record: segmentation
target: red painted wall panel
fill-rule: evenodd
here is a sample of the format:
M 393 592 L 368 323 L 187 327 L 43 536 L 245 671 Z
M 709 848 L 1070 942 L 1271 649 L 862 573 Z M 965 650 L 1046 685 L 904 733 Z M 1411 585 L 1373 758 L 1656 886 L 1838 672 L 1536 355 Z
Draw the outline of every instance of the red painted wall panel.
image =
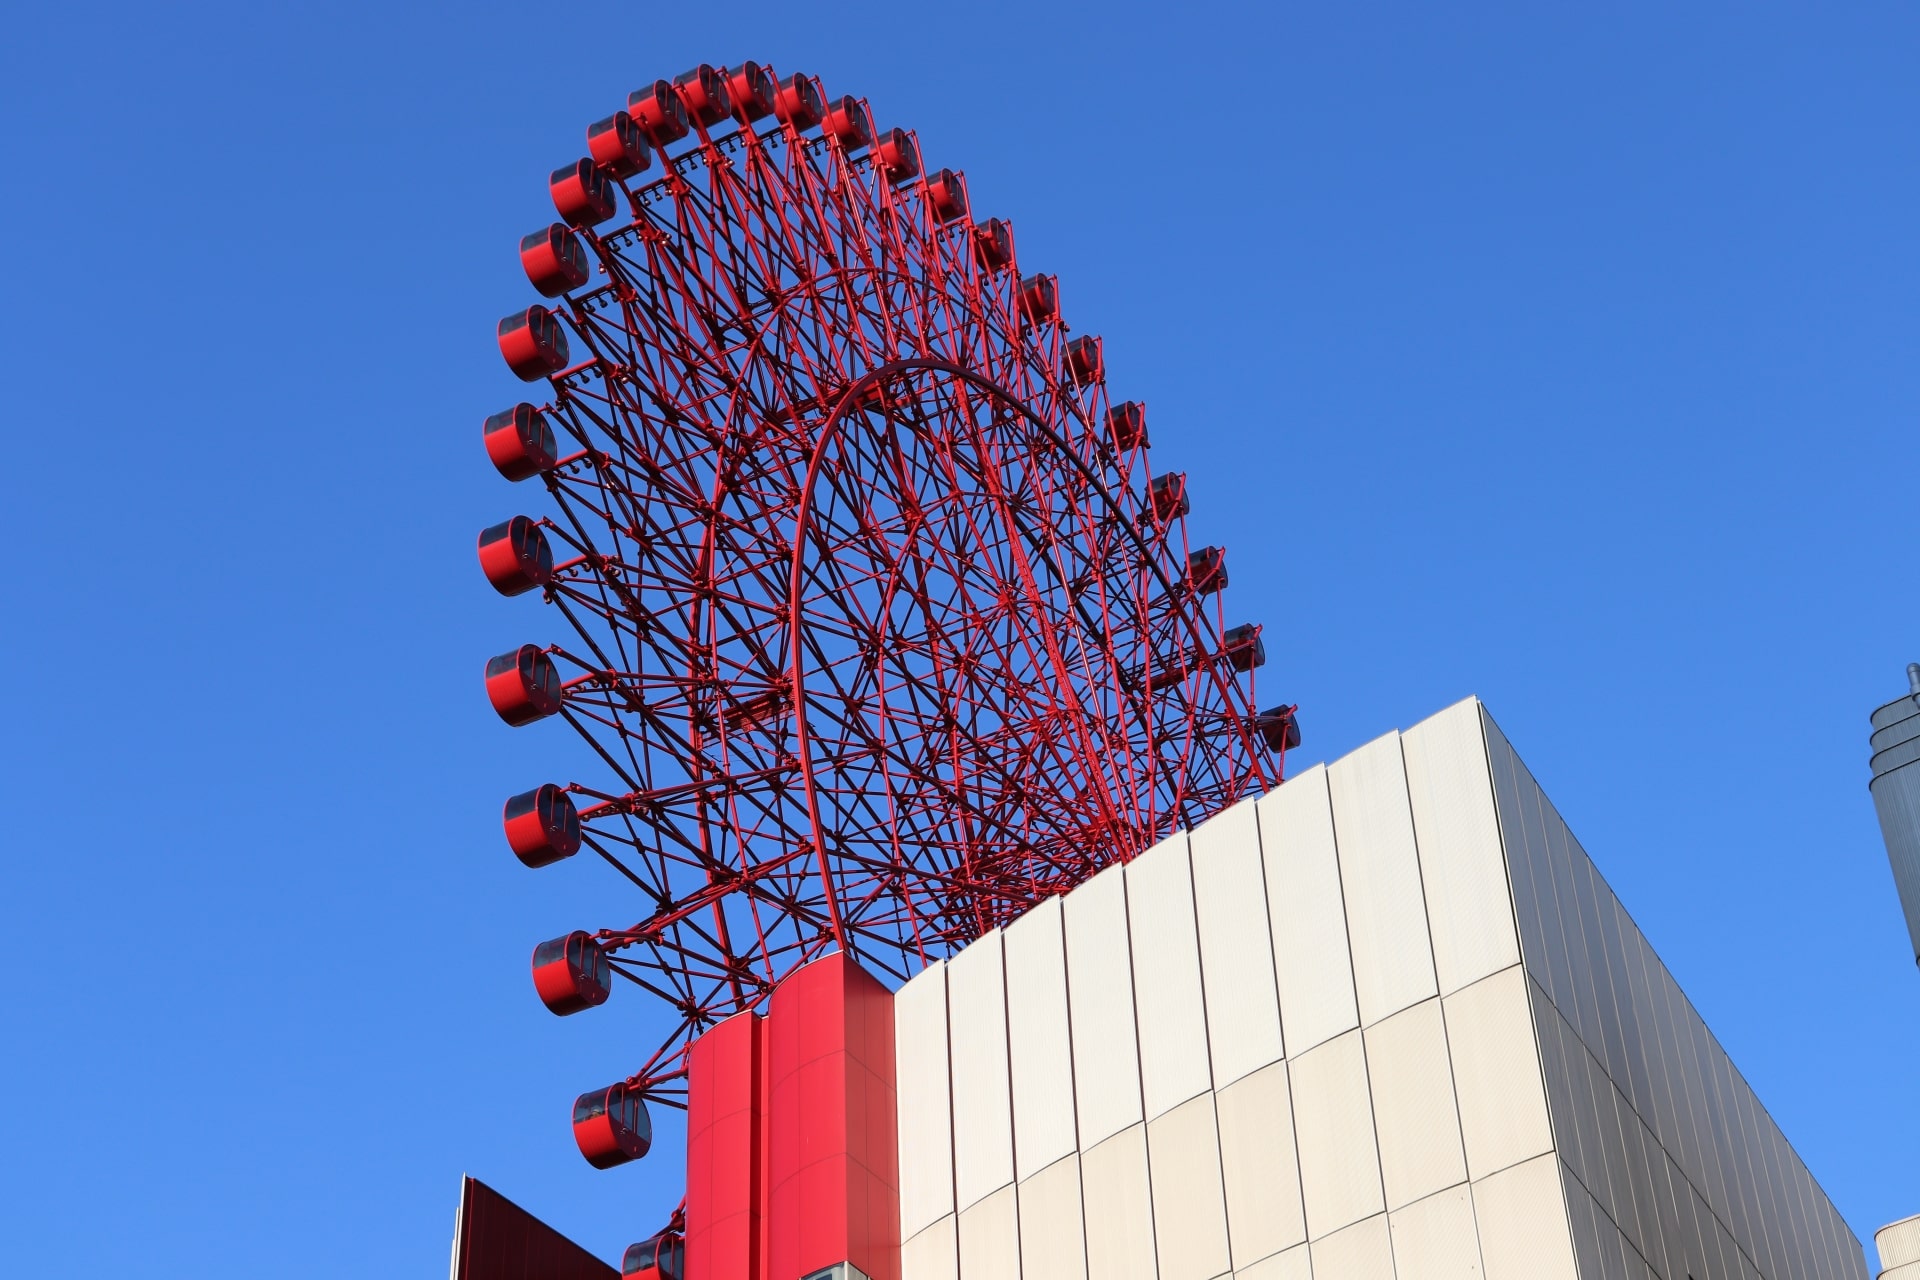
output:
M 746 1012 L 717 1025 L 693 1044 L 689 1058 L 687 1223 L 688 1280 L 757 1280 L 762 1275 L 763 1089 L 763 1025 L 760 1016 Z
M 774 993 L 768 1020 L 767 1272 L 762 1280 L 792 1280 L 835 1263 L 849 1260 L 876 1280 L 899 1280 L 897 1145 L 895 1135 L 892 997 L 886 989 L 838 953 L 795 972 Z
M 689 1058 L 687 1280 L 793 1280 L 847 1260 L 876 1280 L 899 1280 L 898 1193 L 892 994 L 850 961 L 835 953 L 792 973 L 774 993 L 765 1020 L 747 1013 L 723 1022 L 695 1042 Z

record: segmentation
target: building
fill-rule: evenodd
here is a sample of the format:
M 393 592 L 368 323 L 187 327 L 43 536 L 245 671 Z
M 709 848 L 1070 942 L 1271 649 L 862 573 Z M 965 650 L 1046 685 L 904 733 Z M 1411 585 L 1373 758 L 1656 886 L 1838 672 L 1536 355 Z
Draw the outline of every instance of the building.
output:
M 1908 929 L 1911 948 L 1920 964 L 1920 662 L 1908 665 L 1909 694 L 1884 705 L 1871 714 L 1871 788 Z M 1883 1280 L 1920 1280 L 1920 1215 L 1889 1224 L 1875 1233 Z
M 617 1271 L 479 1180 L 463 1176 L 454 1233 L 451 1280 L 568 1280 L 615 1280 Z
M 1886 704 L 1871 714 L 1872 777 L 1870 785 L 1903 909 L 1916 962 L 1920 964 L 1920 663 L 1908 664 L 1909 694 Z
M 1915 1215 L 1880 1228 L 1876 1233 L 1876 1244 L 1882 1267 L 1879 1280 L 1920 1280 L 1920 1215 Z
M 1480 704 L 1471 699 L 1233 808 L 986 935 L 890 994 L 837 955 L 799 972 L 776 995 L 768 1017 L 741 1014 L 708 1034 L 692 1062 L 687 1252 L 689 1280 L 794 1280 L 820 1274 L 891 1280 L 1710 1280 L 1865 1280 L 1863 1249 Z

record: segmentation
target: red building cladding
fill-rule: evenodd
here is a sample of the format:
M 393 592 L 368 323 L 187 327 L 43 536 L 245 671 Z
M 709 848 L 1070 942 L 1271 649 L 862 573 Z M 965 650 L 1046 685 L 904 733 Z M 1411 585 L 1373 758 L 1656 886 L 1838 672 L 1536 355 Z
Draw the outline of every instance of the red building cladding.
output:
M 770 1277 L 800 1275 L 843 1261 L 850 1261 L 875 1280 L 899 1280 L 898 1187 L 892 994 L 840 953 L 798 970 L 777 988 L 772 998 L 767 1041 L 771 1067 L 768 1114 L 768 1196 Z
M 687 1192 L 689 1280 L 717 1280 L 721 1277 L 758 1277 L 764 1275 L 763 1217 L 766 1167 L 762 1123 L 766 1110 L 763 1018 L 747 1011 L 720 1023 L 691 1044 L 688 1061 L 691 1084 L 688 1095 Z
M 762 1280 L 802 1276 L 847 1261 L 875 1280 L 900 1280 L 892 995 L 838 952 L 795 971 L 775 990 L 766 1019 L 749 1012 L 725 1021 L 694 1042 L 689 1059 L 688 1280 Z

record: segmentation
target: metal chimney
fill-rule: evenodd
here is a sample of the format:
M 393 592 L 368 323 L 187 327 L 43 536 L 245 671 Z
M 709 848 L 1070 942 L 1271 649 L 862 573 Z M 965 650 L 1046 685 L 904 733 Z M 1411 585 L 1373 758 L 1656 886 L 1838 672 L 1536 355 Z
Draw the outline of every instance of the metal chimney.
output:
M 1870 789 L 1876 806 L 1916 960 L 1920 964 L 1920 662 L 1908 665 L 1909 694 L 1881 707 L 1872 714 Z

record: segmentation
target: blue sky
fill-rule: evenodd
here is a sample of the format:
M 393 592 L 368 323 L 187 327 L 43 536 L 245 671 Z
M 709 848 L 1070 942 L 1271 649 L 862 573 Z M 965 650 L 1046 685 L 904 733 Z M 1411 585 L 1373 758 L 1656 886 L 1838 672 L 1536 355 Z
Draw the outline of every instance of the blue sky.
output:
M 0 45 L 0 229 L 9 248 L 0 344 L 14 461 L 0 472 L 18 576 L 0 639 L 10 685 L 0 768 L 8 831 L 0 921 L 17 966 L 0 993 L 0 1228 L 15 1275 L 130 1266 L 154 1275 L 419 1275 L 443 1266 L 459 1173 L 469 1170 L 610 1256 L 678 1198 L 677 1137 L 642 1167 L 599 1175 L 573 1152 L 563 1119 L 572 1094 L 630 1070 L 651 1027 L 638 1002 L 560 1022 L 538 1007 L 524 972 L 531 943 L 600 917 L 610 886 L 583 866 L 530 876 L 501 848 L 497 804 L 565 749 L 560 725 L 506 731 L 480 695 L 482 659 L 552 628 L 535 604 L 495 597 L 472 563 L 474 531 L 521 508 L 479 450 L 479 419 L 518 395 L 490 340 L 494 319 L 528 300 L 515 237 L 549 220 L 542 177 L 643 79 L 750 56 L 871 98 L 881 124 L 917 127 L 930 164 L 966 169 L 977 209 L 1015 221 L 1024 267 L 1059 272 L 1068 319 L 1104 336 L 1114 390 L 1152 403 L 1157 464 L 1191 473 L 1194 536 L 1231 548 L 1234 612 L 1268 623 L 1263 687 L 1301 702 L 1308 760 L 1332 757 L 1472 692 L 1481 695 L 1858 1233 L 1920 1208 L 1920 997 L 1866 789 L 1866 717 L 1920 655 L 1915 565 L 1920 11 L 1902 4 L 1341 5 L 1160 5 L 16 5 Z

